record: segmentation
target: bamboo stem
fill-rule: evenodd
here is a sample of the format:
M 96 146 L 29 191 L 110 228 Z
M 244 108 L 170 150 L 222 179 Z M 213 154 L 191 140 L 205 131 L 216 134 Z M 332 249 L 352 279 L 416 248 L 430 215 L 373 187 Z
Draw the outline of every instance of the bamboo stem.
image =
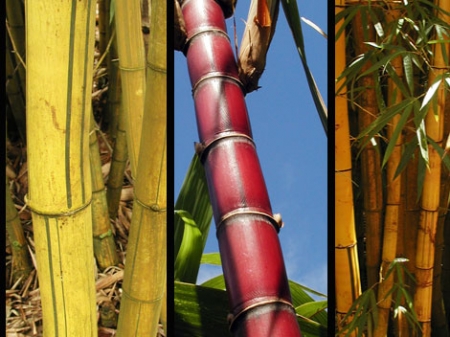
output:
M 352 304 L 361 293 L 361 287 L 359 273 L 359 267 L 357 255 L 357 245 L 355 227 L 353 199 L 352 172 L 350 141 L 350 136 L 346 90 L 335 97 L 335 105 L 336 109 L 335 122 L 335 220 L 335 279 L 337 324 L 340 329 L 354 318 L 350 317 L 346 322 L 342 319 L 347 315 Z M 341 74 L 345 67 L 345 39 L 344 32 L 336 42 L 335 79 Z M 335 13 L 338 14 L 343 4 L 343 0 L 335 0 Z M 337 32 L 342 24 L 342 22 L 335 24 L 335 31 Z M 335 91 L 340 87 L 340 82 L 336 82 Z M 352 335 L 356 336 L 356 331 Z
M 26 6 L 27 94 L 27 125 L 29 186 L 27 203 L 32 212 L 35 247 L 38 270 L 44 332 L 44 337 L 63 336 L 76 336 L 97 337 L 97 330 L 91 207 L 91 175 L 88 157 L 89 145 L 89 117 L 93 74 L 95 15 L 95 1 L 52 2 L 44 3 L 30 0 Z M 46 43 L 42 43 L 44 36 Z
M 166 14 L 166 1 L 153 0 L 151 4 L 151 13 L 150 42 L 147 61 L 147 88 L 144 119 L 140 157 L 137 171 L 132 221 L 130 229 L 127 256 L 127 262 L 125 268 L 123 286 L 123 294 L 117 332 L 118 336 L 156 336 L 163 300 L 165 295 L 167 263 L 166 258 L 166 228 L 167 195 L 166 176 L 167 172 L 166 161 L 167 142 L 166 138 L 167 120 L 167 77 L 166 72 L 167 66 L 166 53 L 167 49 L 166 32 L 167 27 Z

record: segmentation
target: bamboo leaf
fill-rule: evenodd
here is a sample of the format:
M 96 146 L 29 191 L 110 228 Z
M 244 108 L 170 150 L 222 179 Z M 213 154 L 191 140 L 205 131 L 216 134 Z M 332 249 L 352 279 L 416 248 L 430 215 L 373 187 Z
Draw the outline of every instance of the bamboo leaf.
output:
M 325 310 L 327 309 L 328 303 L 327 301 L 317 301 L 313 302 L 309 302 L 296 307 L 295 309 L 297 314 L 298 314 L 304 317 L 311 318 L 316 315 L 316 314 Z
M 389 140 L 383 159 L 382 166 L 383 168 L 385 166 L 392 153 L 393 149 L 395 148 L 396 142 L 404 127 L 405 126 L 412 111 L 413 106 L 412 105 L 408 105 L 405 109 L 401 115 L 400 119 L 390 139 Z
M 414 138 L 407 144 L 406 145 L 401 158 L 400 162 L 396 170 L 394 177 L 394 179 L 401 173 L 410 161 L 414 153 L 418 143 L 417 142 L 417 138 Z
M 434 148 L 438 153 L 443 163 L 447 168 L 450 172 L 450 158 L 443 148 L 433 140 L 431 138 L 427 137 L 428 141 Z
M 313 22 L 308 19 L 304 18 L 306 17 L 301 17 L 301 20 L 307 24 L 308 25 L 315 30 L 326 39 L 327 39 L 327 34 L 317 25 Z
M 175 213 L 184 221 L 184 229 L 182 242 L 175 260 L 175 266 L 174 270 L 175 280 L 182 280 L 188 282 L 194 283 L 197 277 L 200 263 L 199 263 L 203 251 L 202 238 L 202 233 L 196 224 L 189 212 L 181 210 L 176 210 Z
M 443 79 L 439 79 L 433 83 L 429 88 L 426 93 L 421 106 L 420 109 L 421 111 L 425 106 L 429 105 L 428 104 L 435 94 L 442 80 Z
M 427 167 L 428 167 L 428 163 L 429 159 L 428 150 L 427 137 L 425 128 L 425 124 L 424 120 L 422 120 L 419 125 L 419 126 L 416 131 L 417 138 L 421 155 L 425 162 Z
M 304 69 L 311 94 L 324 129 L 326 134 L 328 133 L 327 118 L 327 108 L 324 102 L 316 83 L 307 63 L 303 36 L 297 4 L 295 0 L 282 0 L 283 9 L 290 28 L 292 32 L 302 64 Z
M 226 289 L 225 284 L 225 282 L 223 274 L 222 274 L 208 280 L 201 284 L 202 286 L 207 287 L 225 290 Z
M 200 266 L 201 255 L 205 246 L 212 218 L 212 209 L 210 204 L 209 197 L 204 170 L 197 155 L 194 155 L 192 159 L 187 173 L 176 202 L 175 206 L 175 210 L 180 210 L 188 213 L 181 213 L 188 216 L 184 219 L 191 223 L 195 223 L 195 226 L 201 234 L 201 240 L 198 232 L 187 225 L 180 216 L 176 216 L 174 220 L 174 257 L 177 258 L 181 248 L 186 249 L 180 256 L 180 260 L 176 264 L 175 273 L 181 281 L 187 281 L 181 272 L 181 270 L 189 273 L 195 269 L 197 274 Z M 193 284 L 196 278 L 191 277 L 189 279 Z M 193 255 L 189 258 L 187 251 L 191 251 Z M 192 231 L 185 236 L 184 230 Z M 192 239 L 192 243 L 187 241 Z M 184 266 L 185 262 L 188 266 Z M 176 269 L 180 268 L 180 272 Z
M 414 78 L 412 62 L 412 57 L 410 53 L 404 55 L 403 60 L 404 72 L 405 76 L 410 92 L 411 95 L 415 94 L 414 93 Z
M 216 252 L 214 253 L 207 253 L 202 255 L 201 262 L 202 264 L 221 265 L 220 253 Z

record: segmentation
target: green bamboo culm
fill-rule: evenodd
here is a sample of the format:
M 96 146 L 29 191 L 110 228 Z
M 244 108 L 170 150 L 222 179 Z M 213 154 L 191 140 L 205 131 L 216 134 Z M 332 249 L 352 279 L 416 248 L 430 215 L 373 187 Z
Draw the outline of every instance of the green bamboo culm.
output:
M 99 268 L 103 270 L 111 266 L 115 265 L 119 262 L 118 255 L 116 250 L 114 236 L 113 236 L 110 222 L 106 197 L 106 192 L 102 173 L 98 142 L 96 131 L 96 125 L 92 112 L 91 114 L 90 149 L 90 160 L 92 179 L 92 217 L 94 252 Z
M 146 108 L 143 121 L 143 129 L 141 147 L 135 185 L 135 194 L 132 219 L 127 250 L 127 257 L 122 288 L 123 292 L 117 332 L 118 337 L 131 336 L 156 336 L 166 285 L 166 272 L 167 268 L 166 253 L 166 223 L 167 191 L 166 180 L 167 168 L 166 161 L 167 141 L 166 124 L 167 112 L 166 37 L 166 1 L 156 0 L 151 2 L 151 21 L 149 45 L 147 64 L 147 90 L 145 104 Z
M 91 204 L 92 186 L 89 158 L 89 133 L 94 54 L 95 0 L 79 1 L 47 2 L 27 1 L 26 13 L 27 86 L 26 90 L 29 188 L 26 200 L 32 214 L 34 237 L 42 307 L 43 337 L 66 336 L 98 337 L 97 327 Z
M 17 209 L 15 208 L 8 185 L 6 182 L 6 229 L 12 253 L 12 264 L 11 268 L 12 274 L 12 282 L 15 283 L 20 279 L 22 284 L 25 281 L 32 269 L 32 266 L 23 230 Z

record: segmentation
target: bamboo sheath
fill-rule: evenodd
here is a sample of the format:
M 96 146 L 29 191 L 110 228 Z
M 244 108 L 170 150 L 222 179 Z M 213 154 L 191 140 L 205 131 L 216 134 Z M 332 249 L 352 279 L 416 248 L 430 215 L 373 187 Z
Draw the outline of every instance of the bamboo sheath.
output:
M 433 277 L 433 271 L 435 251 L 435 237 L 439 213 L 440 195 L 441 161 L 440 156 L 433 146 L 429 143 L 428 148 L 429 159 L 428 168 L 425 172 L 421 201 L 420 224 L 417 241 L 416 272 L 417 287 L 414 297 L 414 308 L 417 314 L 419 322 L 421 323 L 424 337 L 431 336 L 431 312 Z M 425 121 L 427 136 L 436 142 L 439 146 L 443 147 L 443 143 L 445 95 L 445 87 L 443 81 L 437 90 L 437 107 L 435 111 L 432 104 L 430 104 Z M 448 65 L 445 61 L 443 54 L 449 55 L 449 42 L 445 43 L 433 45 L 434 57 L 432 60 L 432 68 L 429 74 L 429 84 L 433 83 L 437 76 L 448 71 Z M 445 0 L 436 0 L 436 5 L 446 12 L 450 12 L 450 2 Z M 448 21 L 449 17 L 439 12 L 439 17 L 444 21 Z
M 127 257 L 122 288 L 123 292 L 117 332 L 117 336 L 156 336 L 166 285 L 166 255 L 167 249 L 166 245 L 167 177 L 166 153 L 167 149 L 166 133 L 167 127 L 167 78 L 166 71 L 167 65 L 166 54 L 167 50 L 166 39 L 166 1 L 153 0 L 151 4 L 151 21 L 149 47 L 147 61 L 147 90 L 145 102 L 146 108 L 143 119 L 143 129 L 140 156 L 135 185 L 135 195 L 133 209 L 132 222 L 130 228 Z M 165 313 L 161 316 L 165 323 Z
M 253 141 L 242 89 L 239 82 L 237 68 L 226 31 L 223 12 L 218 4 L 211 0 L 188 0 L 182 3 L 182 11 L 185 21 L 188 39 L 186 55 L 193 91 L 199 136 L 201 142 L 199 154 L 204 165 L 213 212 L 217 228 L 217 235 L 230 307 L 230 329 L 234 336 L 301 336 L 292 305 L 280 244 L 277 235 L 278 228 L 273 218 L 269 199 Z
M 350 137 L 346 91 L 335 97 L 335 105 L 336 109 L 335 122 L 335 238 L 335 279 L 337 323 L 340 328 L 351 320 L 344 322 L 343 319 L 348 312 L 355 299 L 361 294 L 361 288 L 359 276 L 359 267 L 357 255 L 357 245 L 355 228 L 351 166 Z M 344 32 L 336 42 L 335 79 L 341 74 L 345 67 L 345 37 Z M 336 0 L 335 5 L 336 14 L 340 11 L 343 4 L 343 0 Z M 336 24 L 335 29 L 337 33 L 342 22 Z M 336 82 L 335 86 L 336 90 L 340 87 L 340 82 Z
M 93 73 L 95 13 L 95 1 L 77 1 L 49 2 L 29 1 L 26 9 L 27 91 L 27 124 L 29 187 L 27 203 L 32 212 L 34 236 L 43 316 L 44 336 L 97 336 L 97 330 L 91 212 L 91 177 L 88 157 L 89 145 L 89 118 Z

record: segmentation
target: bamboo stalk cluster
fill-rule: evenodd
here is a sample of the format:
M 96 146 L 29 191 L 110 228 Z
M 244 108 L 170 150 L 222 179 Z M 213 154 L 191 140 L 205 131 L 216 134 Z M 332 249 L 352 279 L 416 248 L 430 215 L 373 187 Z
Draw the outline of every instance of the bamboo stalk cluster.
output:
M 356 245 L 356 233 L 360 231 L 364 240 L 357 243 L 363 246 L 357 259 L 336 256 L 336 268 L 342 263 L 350 263 L 354 271 L 361 263 L 360 274 L 345 273 L 361 280 L 363 293 L 355 297 L 337 286 L 346 278 L 336 276 L 337 317 L 342 314 L 339 303 L 348 303 L 344 312 L 345 320 L 338 320 L 338 335 L 367 333 L 376 336 L 420 335 L 427 336 L 448 336 L 450 332 L 448 322 L 448 287 L 442 272 L 447 268 L 445 259 L 448 243 L 444 234 L 444 221 L 448 220 L 449 163 L 445 155 L 444 136 L 450 127 L 448 99 L 449 49 L 449 2 L 436 0 L 402 3 L 394 1 L 363 3 L 336 1 L 336 54 L 345 56 L 336 58 L 336 199 L 345 192 L 337 178 L 341 173 L 338 159 L 349 154 L 348 147 L 344 149 L 342 144 L 351 144 L 351 151 L 352 173 L 346 177 L 351 190 L 358 192 L 348 199 L 354 203 L 349 210 L 361 223 L 344 220 L 336 212 L 336 239 L 340 233 Z M 342 122 L 338 114 L 348 109 L 349 128 L 340 133 Z M 347 224 L 350 231 L 344 234 L 343 228 Z M 436 43 L 423 44 L 427 39 Z M 420 22 L 427 22 L 427 26 L 421 26 Z

